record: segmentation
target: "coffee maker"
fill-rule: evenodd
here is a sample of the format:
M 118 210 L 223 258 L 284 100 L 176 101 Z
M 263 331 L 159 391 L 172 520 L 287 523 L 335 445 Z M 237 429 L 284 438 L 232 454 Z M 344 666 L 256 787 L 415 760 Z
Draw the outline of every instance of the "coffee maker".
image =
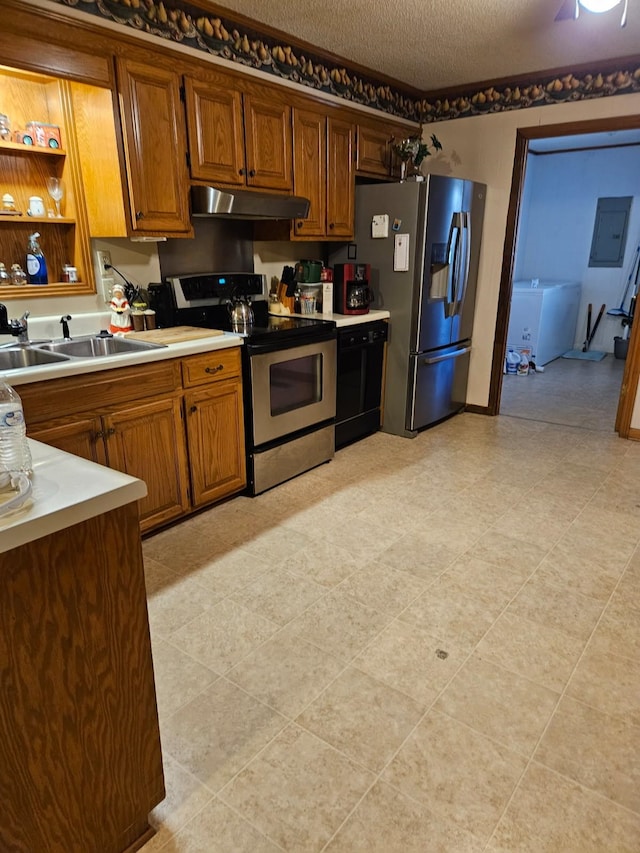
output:
M 359 315 L 368 313 L 373 297 L 369 284 L 370 280 L 370 264 L 362 264 L 346 263 L 335 265 L 333 274 L 334 312 L 347 315 Z

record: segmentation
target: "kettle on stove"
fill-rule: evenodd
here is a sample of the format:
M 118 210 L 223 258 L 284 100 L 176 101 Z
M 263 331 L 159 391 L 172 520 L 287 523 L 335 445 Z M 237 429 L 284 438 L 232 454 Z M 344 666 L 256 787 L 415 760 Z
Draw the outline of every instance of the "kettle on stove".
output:
M 254 313 L 250 303 L 250 298 L 235 297 L 227 301 L 227 306 L 230 316 L 232 332 L 242 332 L 246 331 L 253 326 L 254 320 Z

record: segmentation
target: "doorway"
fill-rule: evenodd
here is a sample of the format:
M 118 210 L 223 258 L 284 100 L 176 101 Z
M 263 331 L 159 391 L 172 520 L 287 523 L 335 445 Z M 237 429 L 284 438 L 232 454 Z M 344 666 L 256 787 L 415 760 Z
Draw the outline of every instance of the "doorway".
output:
M 533 252 L 526 239 L 529 213 L 527 207 L 536 173 L 552 175 L 560 162 L 567 164 L 576 156 L 583 165 L 594 158 L 602 160 L 603 147 L 615 144 L 629 157 L 627 147 L 637 146 L 640 139 L 640 116 L 520 129 L 517 133 L 512 185 L 507 224 L 494 348 L 489 408 L 492 414 L 500 413 L 597 429 L 612 430 L 614 426 L 622 437 L 628 437 L 638 378 L 636 347 L 632 334 L 626 362 L 609 353 L 601 362 L 556 358 L 546 365 L 544 374 L 526 377 L 503 376 L 513 281 L 536 277 L 540 280 L 575 278 L 576 264 L 569 263 L 570 252 L 563 254 L 556 240 L 555 251 L 536 252 L 540 237 L 533 224 Z M 585 330 L 587 302 L 594 299 L 594 282 L 606 280 L 589 272 L 583 276 L 584 286 L 575 335 L 581 346 Z M 613 334 L 619 334 L 617 318 L 607 317 L 595 341 L 605 351 L 613 349 Z M 619 287 L 623 270 L 608 270 L 609 281 L 607 308 L 613 308 L 620 296 Z M 593 205 L 584 205 L 579 214 L 583 220 L 580 240 L 590 242 L 593 223 Z M 537 170 L 531 166 L 532 158 L 555 157 L 554 167 L 550 158 L 546 161 L 549 168 Z M 554 196 L 554 210 L 567 208 L 569 193 Z M 630 230 L 627 255 L 631 255 L 637 235 Z M 601 304 L 597 304 L 592 319 L 594 323 Z M 629 194 L 639 194 L 630 188 Z M 553 183 L 558 184 L 557 172 Z M 571 231 L 568 227 L 557 231 Z

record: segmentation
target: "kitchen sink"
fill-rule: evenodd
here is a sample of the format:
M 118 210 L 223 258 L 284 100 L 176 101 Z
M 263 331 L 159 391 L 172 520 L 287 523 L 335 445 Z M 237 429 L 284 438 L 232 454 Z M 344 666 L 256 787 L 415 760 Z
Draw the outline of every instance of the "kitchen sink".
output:
M 55 353 L 29 347 L 6 347 L 0 348 L 0 370 L 10 370 L 43 365 L 68 361 L 68 358 L 62 354 Z
M 53 354 L 59 354 L 71 357 L 82 358 L 92 358 L 146 351 L 154 349 L 163 348 L 165 345 L 129 340 L 118 337 L 101 337 L 93 336 L 53 342 L 38 345 L 38 350 L 43 350 Z

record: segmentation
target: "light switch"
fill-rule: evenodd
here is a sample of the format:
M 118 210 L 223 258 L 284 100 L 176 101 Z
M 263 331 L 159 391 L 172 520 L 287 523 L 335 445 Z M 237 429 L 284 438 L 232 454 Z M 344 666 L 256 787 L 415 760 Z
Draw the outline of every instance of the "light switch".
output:
M 403 233 L 401 234 L 396 234 L 394 241 L 394 271 L 409 271 L 409 233 Z
M 371 235 L 373 239 L 388 238 L 389 230 L 389 218 L 388 214 L 382 214 L 380 215 L 374 215 L 372 219 Z

